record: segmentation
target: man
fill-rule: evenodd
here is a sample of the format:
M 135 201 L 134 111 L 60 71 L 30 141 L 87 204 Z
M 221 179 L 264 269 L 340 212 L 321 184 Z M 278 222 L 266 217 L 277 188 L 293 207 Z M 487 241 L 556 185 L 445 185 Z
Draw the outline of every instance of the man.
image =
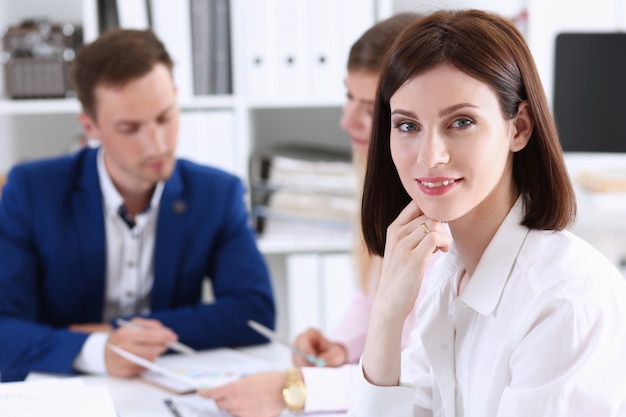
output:
M 101 147 L 84 149 L 74 154 L 15 166 L 9 176 L 0 201 L 0 375 L 3 381 L 22 380 L 32 371 L 60 373 L 89 372 L 133 377 L 143 370 L 105 347 L 109 343 L 153 361 L 175 340 L 197 349 L 260 343 L 265 340 L 245 324 L 249 318 L 273 327 L 276 313 L 266 263 L 258 250 L 248 221 L 242 181 L 224 172 L 174 158 L 180 117 L 172 75 L 172 60 L 152 31 L 112 30 L 79 49 L 71 71 L 83 111 L 78 117 L 86 135 L 100 142 Z M 204 280 L 210 279 L 215 302 L 201 301 Z M 134 327 L 116 327 L 116 318 L 132 320 Z

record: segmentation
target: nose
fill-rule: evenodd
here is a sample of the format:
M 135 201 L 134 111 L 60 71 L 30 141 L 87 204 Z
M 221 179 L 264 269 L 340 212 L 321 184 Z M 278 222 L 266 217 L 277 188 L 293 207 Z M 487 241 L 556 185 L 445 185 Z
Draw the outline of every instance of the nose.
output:
M 355 107 L 354 103 L 347 99 L 343 106 L 342 111 L 342 115 L 340 119 L 340 127 L 345 131 L 349 131 L 350 129 L 354 125 L 355 121 L 354 112 L 355 114 Z
M 344 104 L 342 111 L 342 116 L 340 120 L 340 126 L 344 131 L 351 132 L 355 132 L 361 134 L 363 130 L 367 127 L 367 115 L 365 110 L 355 101 L 351 100 L 347 100 Z
M 418 157 L 418 162 L 419 162 L 430 168 L 440 164 L 446 164 L 449 160 L 449 155 L 444 138 L 436 131 L 432 131 L 426 135 L 426 136 L 422 142 Z
M 151 148 L 157 154 L 163 153 L 166 149 L 165 131 L 164 127 L 155 122 L 152 122 L 146 125 L 145 135 L 145 139 L 146 146 Z

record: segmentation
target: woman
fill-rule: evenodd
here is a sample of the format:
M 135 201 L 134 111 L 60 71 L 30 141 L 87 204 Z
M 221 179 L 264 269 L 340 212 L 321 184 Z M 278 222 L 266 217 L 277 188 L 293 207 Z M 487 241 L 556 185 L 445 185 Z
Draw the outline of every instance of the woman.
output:
M 566 230 L 576 216 L 575 196 L 565 168 L 556 128 L 531 55 L 520 33 L 505 18 L 475 10 L 434 12 L 408 28 L 395 43 L 382 70 L 376 99 L 372 138 L 362 204 L 363 233 L 370 252 L 384 257 L 381 277 L 372 308 L 372 317 L 350 413 L 355 416 L 591 416 L 626 416 L 626 332 L 622 329 L 626 310 L 626 283 L 615 267 L 595 249 Z M 425 268 L 433 252 L 447 252 L 433 269 L 428 290 L 419 311 L 420 323 L 409 348 L 401 353 L 402 323 L 414 305 Z
M 305 411 L 331 411 L 346 410 L 350 385 L 355 369 L 354 365 L 340 366 L 357 362 L 363 350 L 373 296 L 381 264 L 380 259 L 371 257 L 367 252 L 360 232 L 355 242 L 354 252 L 361 291 L 354 297 L 344 318 L 332 336 L 328 338 L 317 329 L 309 329 L 298 336 L 294 342 L 306 355 L 313 354 L 326 363 L 326 368 L 310 367 L 309 363 L 298 357 L 293 356 L 294 364 L 301 366 L 300 370 L 306 390 Z M 377 23 L 363 34 L 353 45 L 350 51 L 345 82 L 347 93 L 340 125 L 349 134 L 352 144 L 354 165 L 361 182 L 364 175 L 372 123 L 376 85 L 385 54 L 401 31 L 421 16 L 413 13 L 401 13 Z M 223 387 L 200 391 L 201 396 L 215 400 L 218 406 L 236 417 L 250 416 L 261 417 L 278 415 L 287 406 L 281 393 L 287 378 L 286 372 L 267 372 L 248 376 Z M 405 327 L 405 342 L 414 323 L 409 318 Z

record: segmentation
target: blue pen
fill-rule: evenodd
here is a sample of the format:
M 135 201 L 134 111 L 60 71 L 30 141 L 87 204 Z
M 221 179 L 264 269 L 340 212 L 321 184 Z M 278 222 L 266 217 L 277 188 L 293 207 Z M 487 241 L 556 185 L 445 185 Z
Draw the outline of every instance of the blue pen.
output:
M 260 334 L 271 340 L 279 343 L 284 345 L 297 355 L 307 361 L 313 365 L 320 367 L 326 366 L 324 359 L 318 358 L 313 354 L 305 355 L 299 348 L 283 339 L 270 329 L 257 322 L 252 320 L 248 320 L 247 324 Z

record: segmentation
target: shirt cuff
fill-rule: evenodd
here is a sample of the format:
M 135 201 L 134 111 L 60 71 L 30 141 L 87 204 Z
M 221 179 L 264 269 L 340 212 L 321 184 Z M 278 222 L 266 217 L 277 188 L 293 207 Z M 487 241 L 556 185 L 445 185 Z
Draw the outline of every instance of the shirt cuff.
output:
M 107 374 L 107 371 L 105 359 L 105 352 L 106 344 L 110 335 L 108 332 L 96 332 L 89 335 L 73 364 L 74 369 L 80 372 L 92 374 L 98 374 L 102 375 Z
M 306 399 L 304 411 L 309 412 L 320 412 L 347 411 L 349 402 L 350 389 L 353 377 L 358 368 L 356 365 L 345 365 L 338 368 L 302 367 L 301 370 L 306 388 Z
M 399 417 L 414 417 L 414 412 L 413 399 L 415 391 L 414 387 L 405 385 L 393 386 L 376 386 L 367 381 L 364 375 L 361 362 L 360 361 L 355 375 L 354 392 L 350 400 L 349 415 L 360 416 L 370 416 L 391 415 Z

